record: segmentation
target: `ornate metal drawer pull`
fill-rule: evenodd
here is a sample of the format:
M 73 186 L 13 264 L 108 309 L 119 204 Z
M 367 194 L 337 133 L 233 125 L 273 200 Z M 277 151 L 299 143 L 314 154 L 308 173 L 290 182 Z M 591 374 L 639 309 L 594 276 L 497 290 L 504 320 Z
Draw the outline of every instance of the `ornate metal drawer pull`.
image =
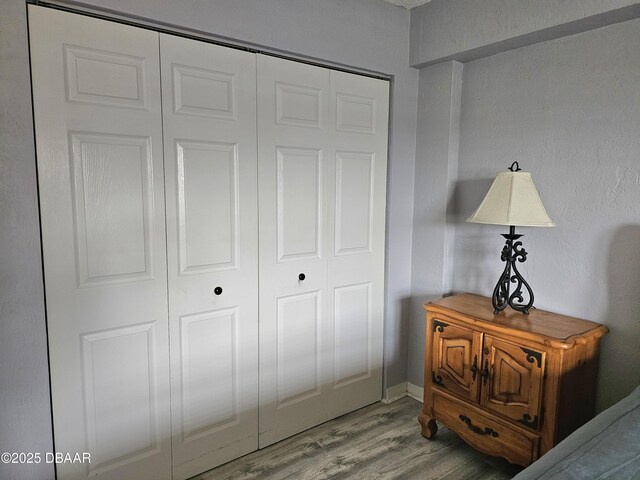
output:
M 446 386 L 443 382 L 443 380 L 441 376 L 440 375 L 436 375 L 435 372 L 432 371 L 432 380 L 433 384 L 437 385 L 443 388 L 446 388 Z
M 467 426 L 471 431 L 477 434 L 482 435 L 489 435 L 493 437 L 497 437 L 500 435 L 496 431 L 489 427 L 486 427 L 483 429 L 480 427 L 472 425 L 472 422 L 470 418 L 462 414 L 458 416 Z
M 475 381 L 478 370 L 478 359 L 477 355 L 475 355 L 473 363 L 471 367 L 470 368 L 471 374 L 472 372 L 472 377 L 473 381 Z

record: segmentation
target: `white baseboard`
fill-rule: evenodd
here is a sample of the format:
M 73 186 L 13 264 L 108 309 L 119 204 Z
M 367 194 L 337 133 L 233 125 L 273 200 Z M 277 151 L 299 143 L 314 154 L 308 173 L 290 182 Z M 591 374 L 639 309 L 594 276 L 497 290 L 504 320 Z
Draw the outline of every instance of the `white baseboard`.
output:
M 407 396 L 407 382 L 402 382 L 402 383 L 395 385 L 391 387 L 387 388 L 382 399 L 382 402 L 388 404 Z
M 424 389 L 423 388 L 411 383 L 412 382 L 407 382 L 407 395 L 412 398 L 421 402 L 423 401 L 423 393 Z
M 386 389 L 382 402 L 388 404 L 398 400 L 406 396 L 410 397 L 421 402 L 423 401 L 423 388 L 409 382 L 403 382 Z

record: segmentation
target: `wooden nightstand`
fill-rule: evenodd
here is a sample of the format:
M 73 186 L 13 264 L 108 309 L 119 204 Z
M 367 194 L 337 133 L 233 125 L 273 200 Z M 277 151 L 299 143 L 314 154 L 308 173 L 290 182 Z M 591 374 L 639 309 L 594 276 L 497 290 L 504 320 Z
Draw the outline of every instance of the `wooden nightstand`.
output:
M 486 453 L 503 457 L 515 464 L 528 465 L 593 416 L 598 357 L 599 339 L 608 332 L 607 327 L 597 323 L 534 309 L 527 315 L 509 309 L 494 315 L 491 299 L 473 294 L 462 294 L 425 304 L 427 325 L 423 408 L 419 419 L 424 437 L 431 438 L 437 433 L 436 419 L 458 434 L 473 447 Z

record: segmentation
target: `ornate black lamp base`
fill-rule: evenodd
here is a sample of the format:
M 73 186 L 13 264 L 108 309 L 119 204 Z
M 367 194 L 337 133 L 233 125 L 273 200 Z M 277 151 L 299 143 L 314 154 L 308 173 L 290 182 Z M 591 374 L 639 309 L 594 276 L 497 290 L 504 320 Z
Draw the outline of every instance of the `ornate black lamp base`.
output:
M 516 266 L 516 261 L 523 263 L 526 259 L 527 253 L 522 247 L 522 242 L 516 241 L 523 235 L 519 234 L 515 234 L 515 227 L 511 225 L 509 234 L 501 234 L 507 240 L 501 254 L 501 260 L 506 262 L 503 272 L 494 289 L 492 299 L 492 303 L 496 314 L 503 310 L 508 306 L 525 314 L 529 314 L 529 309 L 533 307 L 534 297 L 532 289 L 519 272 Z M 516 285 L 512 293 L 510 290 L 512 283 Z M 529 300 L 525 303 L 527 296 Z M 523 287 L 527 292 L 523 292 Z

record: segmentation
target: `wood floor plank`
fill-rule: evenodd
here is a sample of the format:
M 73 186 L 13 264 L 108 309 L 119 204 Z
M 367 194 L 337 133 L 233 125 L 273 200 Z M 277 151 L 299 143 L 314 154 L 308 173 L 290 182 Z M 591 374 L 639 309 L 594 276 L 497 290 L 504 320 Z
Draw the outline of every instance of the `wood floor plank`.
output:
M 377 403 L 341 417 L 197 476 L 192 480 L 333 480 L 350 479 L 407 480 L 411 479 L 466 480 L 508 480 L 522 469 L 502 459 L 488 456 L 476 451 L 459 438 L 456 434 L 440 425 L 440 429 L 433 441 L 422 438 L 416 418 L 422 405 L 415 400 L 406 397 L 388 405 Z

